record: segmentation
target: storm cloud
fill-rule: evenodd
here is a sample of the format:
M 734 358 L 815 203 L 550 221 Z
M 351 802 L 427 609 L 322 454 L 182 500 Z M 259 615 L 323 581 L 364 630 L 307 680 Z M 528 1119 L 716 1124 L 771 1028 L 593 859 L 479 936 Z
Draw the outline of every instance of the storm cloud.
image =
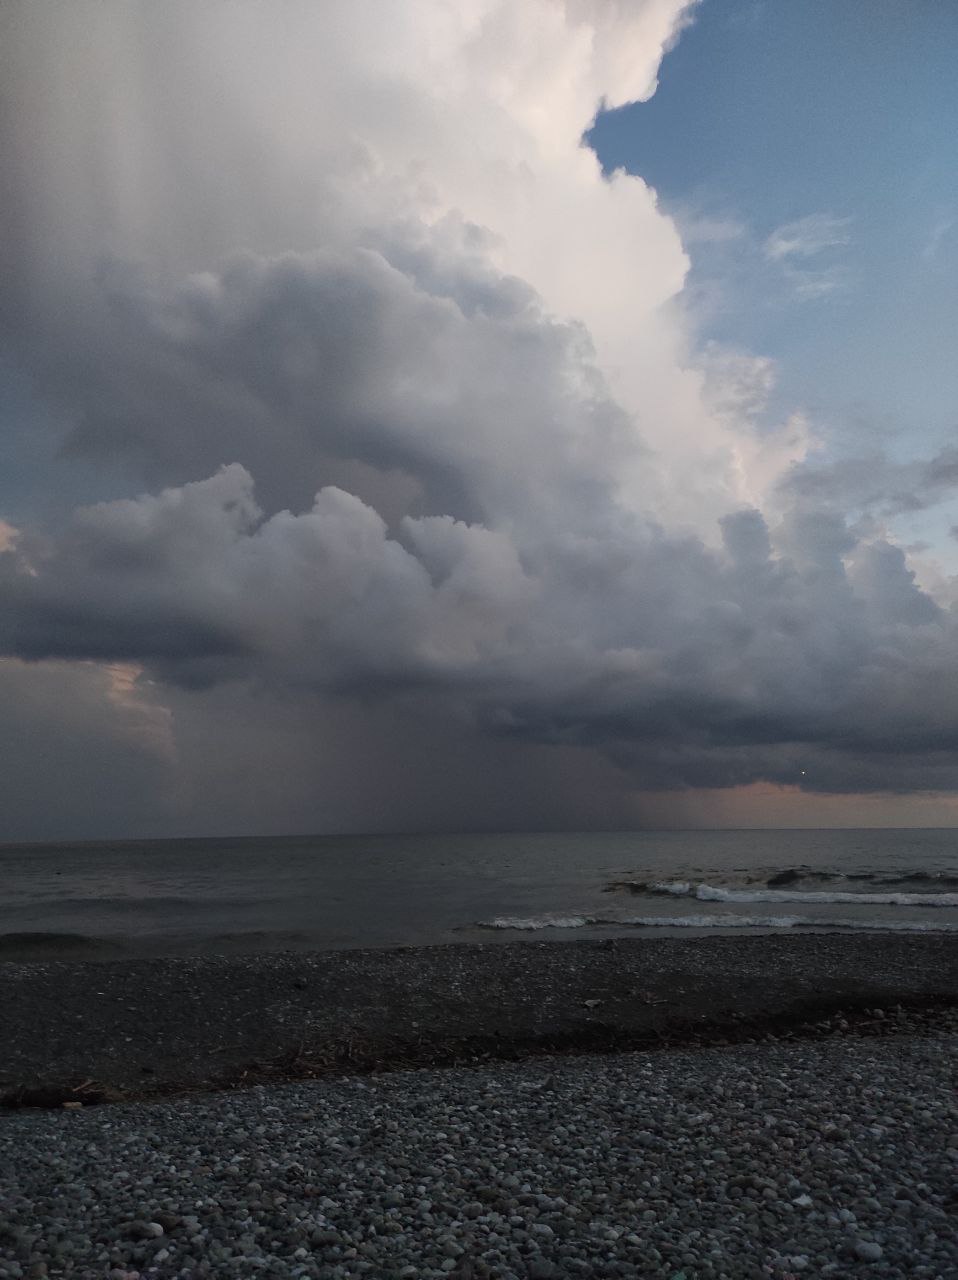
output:
M 55 500 L 0 507 L 0 649 L 23 740 L 50 732 L 49 678 L 71 738 L 78 715 L 99 746 L 85 759 L 126 759 L 125 801 L 89 821 L 134 831 L 276 826 L 613 824 L 641 820 L 642 793 L 738 787 L 763 780 L 825 792 L 951 791 L 958 785 L 958 619 L 947 595 L 922 586 L 887 520 L 942 499 L 956 482 L 953 450 L 926 462 L 821 461 L 805 417 L 768 420 L 769 361 L 698 344 L 679 300 L 688 263 L 675 227 L 640 178 L 606 177 L 581 139 L 599 109 L 650 95 L 662 54 L 689 15 L 680 0 L 406 2 L 384 11 L 372 3 L 259 5 L 50 4 L 6 6 L 1 19 L 11 105 L 0 132 L 3 166 L 17 178 L 2 230 L 4 361 L 29 382 L 29 448 L 43 450 Z

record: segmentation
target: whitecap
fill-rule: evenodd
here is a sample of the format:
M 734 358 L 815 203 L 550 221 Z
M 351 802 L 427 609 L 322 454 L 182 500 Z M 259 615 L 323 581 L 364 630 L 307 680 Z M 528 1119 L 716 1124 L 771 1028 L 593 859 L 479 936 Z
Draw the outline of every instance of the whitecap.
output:
M 704 902 L 749 903 L 789 903 L 863 905 L 876 906 L 958 907 L 958 893 L 886 893 L 757 888 L 753 889 L 733 889 L 702 883 L 694 885 L 686 881 L 655 883 L 647 887 L 650 893 L 691 897 Z
M 530 931 L 548 928 L 577 928 L 601 922 L 587 916 L 546 916 L 522 918 L 518 917 L 498 917 L 492 920 L 480 922 L 478 927 L 504 930 L 513 930 Z

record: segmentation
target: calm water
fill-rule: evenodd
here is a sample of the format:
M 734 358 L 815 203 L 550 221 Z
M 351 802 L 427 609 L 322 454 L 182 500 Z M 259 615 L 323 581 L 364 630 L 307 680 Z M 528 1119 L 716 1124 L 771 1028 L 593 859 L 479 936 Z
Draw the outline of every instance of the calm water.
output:
M 338 948 L 538 937 L 579 937 L 616 932 L 854 928 L 958 931 L 958 830 L 845 830 L 837 831 L 761 831 L 306 837 L 0 846 L 0 957 L 21 952 L 24 934 L 38 935 L 31 945 L 52 955 L 83 946 L 171 953 L 282 947 Z

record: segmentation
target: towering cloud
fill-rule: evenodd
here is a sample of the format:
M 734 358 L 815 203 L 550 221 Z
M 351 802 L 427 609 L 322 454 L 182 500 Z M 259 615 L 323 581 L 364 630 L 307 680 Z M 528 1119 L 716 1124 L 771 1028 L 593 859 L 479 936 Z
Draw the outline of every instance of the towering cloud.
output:
M 943 458 L 902 470 L 883 462 L 853 476 L 805 464 L 812 437 L 801 416 L 770 427 L 761 412 L 772 373 L 766 360 L 700 349 L 677 302 L 688 263 L 675 228 L 639 177 L 606 177 L 581 139 L 598 109 L 651 95 L 660 58 L 690 14 L 680 0 L 438 0 L 169 4 L 29 1 L 0 11 L 7 108 L 0 123 L 0 157 L 15 197 L 0 215 L 1 319 L 7 368 L 30 379 L 30 450 L 43 449 L 57 501 L 0 507 L 0 639 L 11 695 L 29 707 L 46 680 L 59 680 L 66 708 L 102 689 L 101 751 L 146 761 L 137 777 L 150 827 L 244 823 L 307 825 L 476 822 L 491 804 L 487 778 L 513 778 L 498 824 L 541 820 L 634 821 L 636 793 L 773 780 L 830 791 L 951 788 L 958 708 L 949 675 L 958 656 L 955 613 L 923 591 L 881 522 L 893 480 L 936 495 L 952 482 Z M 461 770 L 434 787 L 437 742 Z M 879 512 L 865 520 L 850 494 L 875 491 Z M 215 767 L 199 743 L 222 741 Z

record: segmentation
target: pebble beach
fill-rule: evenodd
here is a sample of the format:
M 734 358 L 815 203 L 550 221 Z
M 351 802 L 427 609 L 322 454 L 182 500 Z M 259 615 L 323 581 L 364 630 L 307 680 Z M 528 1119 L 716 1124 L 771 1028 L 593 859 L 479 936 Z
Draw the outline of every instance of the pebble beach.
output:
M 934 1034 L 588 1057 L 274 1086 L 166 1103 L 12 1115 L 0 1127 L 0 1169 L 6 1200 L 0 1243 L 0 1276 L 147 1277 L 250 1276 L 329 1278 L 555 1280 L 560 1277 L 754 1277 L 810 1275 L 951 1278 L 958 1274 L 954 1189 L 958 1118 L 951 1075 L 958 1049 L 958 1020 L 951 1016 Z
M 153 962 L 0 966 L 4 995 L 0 1067 L 9 1107 L 0 1114 L 0 1280 L 62 1276 L 133 1280 L 239 1276 L 328 1278 L 554 1280 L 569 1277 L 717 1278 L 874 1275 L 952 1280 L 958 1275 L 958 1119 L 954 1071 L 958 1046 L 953 939 L 833 937 L 814 939 L 712 939 L 679 943 L 551 944 Z M 263 1048 L 238 1010 L 281 1050 L 284 1034 L 299 1036 L 307 1005 L 320 1043 L 350 1021 L 386 1053 L 418 1027 L 435 1037 L 445 1026 L 460 1050 L 454 1065 L 401 1070 L 402 1058 L 350 1069 L 342 1059 L 285 1058 L 286 1072 L 234 1073 Z M 75 1087 L 57 1107 L 10 1106 L 10 1083 L 46 1080 Z M 224 1026 L 234 1024 L 233 1088 L 224 1092 L 210 1073 Z M 663 1047 L 624 1052 L 582 1052 L 595 1036 L 653 1039 Z M 122 1101 L 93 1106 L 83 1075 L 96 1067 Z M 462 1032 L 471 1025 L 485 1036 L 470 1062 Z M 565 1053 L 547 1052 L 566 1033 Z

